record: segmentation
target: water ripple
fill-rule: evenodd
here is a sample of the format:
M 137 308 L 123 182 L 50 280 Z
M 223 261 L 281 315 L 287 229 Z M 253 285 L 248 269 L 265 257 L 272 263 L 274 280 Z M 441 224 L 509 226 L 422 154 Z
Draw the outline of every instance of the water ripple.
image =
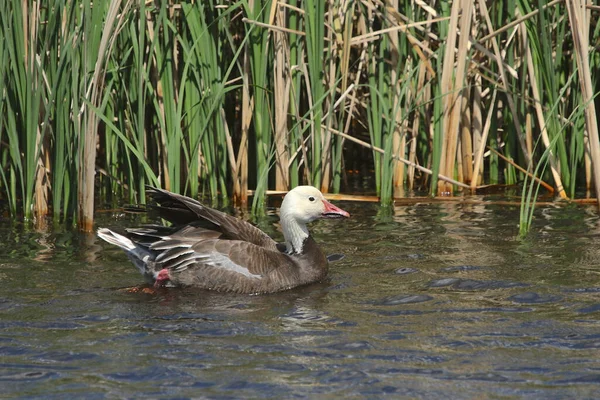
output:
M 509 288 L 522 287 L 526 287 L 531 285 L 519 282 L 515 282 L 495 280 L 477 280 L 471 279 L 449 278 L 445 278 L 443 279 L 435 280 L 429 283 L 429 287 L 435 288 L 438 287 L 451 287 L 456 290 L 471 291 Z
M 558 295 L 545 294 L 541 295 L 537 293 L 533 292 L 526 292 L 524 293 L 517 294 L 508 298 L 508 300 L 518 303 L 527 304 L 538 304 L 556 302 L 561 301 L 562 297 Z
M 578 206 L 552 210 L 536 208 L 543 218 L 535 218 L 528 240 L 515 240 L 517 208 L 488 204 L 483 196 L 478 204 L 423 204 L 394 207 L 394 218 L 381 220 L 375 206 L 350 205 L 350 212 L 360 216 L 339 224 L 317 223 L 312 232 L 328 253 L 343 252 L 347 257 L 331 266 L 329 281 L 267 296 L 246 296 L 191 290 L 168 289 L 155 294 L 125 292 L 122 287 L 143 281 L 119 249 L 112 249 L 92 236 L 71 232 L 68 244 L 56 245 L 41 264 L 19 248 L 38 248 L 32 241 L 42 234 L 7 232 L 6 224 L 0 224 L 0 236 L 13 238 L 0 255 L 4 291 L 0 297 L 0 397 L 34 399 L 91 398 L 190 398 L 223 399 L 256 398 L 543 398 L 596 398 L 600 387 L 599 287 L 594 261 L 600 257 L 597 243 L 600 221 L 596 210 Z M 121 222 L 106 217 L 98 223 L 118 227 Z M 266 223 L 276 233 L 275 216 Z M 122 226 L 134 226 L 130 218 Z
M 399 295 L 395 296 L 390 296 L 374 302 L 375 305 L 392 306 L 396 305 L 409 304 L 420 303 L 429 301 L 433 299 L 433 297 L 428 295 Z

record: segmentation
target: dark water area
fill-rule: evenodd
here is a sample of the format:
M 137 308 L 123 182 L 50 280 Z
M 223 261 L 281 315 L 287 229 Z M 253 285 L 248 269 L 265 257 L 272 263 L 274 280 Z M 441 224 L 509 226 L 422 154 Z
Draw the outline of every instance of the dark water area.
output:
M 329 281 L 277 294 L 252 296 L 169 289 L 153 294 L 125 290 L 144 282 L 122 251 L 92 236 L 62 230 L 38 234 L 4 220 L 0 226 L 0 397 L 32 399 L 197 398 L 217 399 L 252 398 L 544 398 L 597 398 L 600 391 L 600 220 L 594 207 L 561 206 L 538 208 L 529 239 L 517 239 L 519 208 L 489 202 L 475 205 L 449 203 L 400 206 L 387 213 L 372 204 L 338 203 L 352 214 L 351 220 L 320 221 L 312 225 L 312 233 L 328 253 L 344 253 L 346 258 L 331 264 Z M 140 217 L 100 214 L 97 225 L 112 228 L 140 224 Z M 259 225 L 278 238 L 275 214 Z

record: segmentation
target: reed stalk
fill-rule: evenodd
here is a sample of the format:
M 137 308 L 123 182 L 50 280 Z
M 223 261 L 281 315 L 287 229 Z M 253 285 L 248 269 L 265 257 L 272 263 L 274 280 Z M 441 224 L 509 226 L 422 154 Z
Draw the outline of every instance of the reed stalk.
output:
M 269 45 L 270 33 L 267 29 L 253 29 L 252 25 L 247 24 L 246 30 L 250 45 L 248 49 L 250 54 L 249 60 L 251 75 L 251 81 L 253 105 L 253 115 L 252 119 L 255 137 L 256 189 L 252 204 L 253 213 L 261 214 L 264 212 L 265 192 L 268 187 L 269 171 L 273 154 L 272 143 L 273 143 L 271 119 L 273 109 L 270 94 L 267 89 L 269 85 L 268 77 L 270 65 L 268 61 L 272 49 Z M 270 14 L 272 2 L 256 2 L 244 3 L 245 10 L 249 19 L 273 26 L 274 15 Z
M 561 165 L 559 166 L 554 155 L 554 151 L 550 146 L 550 141 L 554 133 L 557 129 L 558 124 L 554 115 L 548 115 L 550 121 L 546 120 L 540 105 L 539 90 L 537 86 L 538 79 L 533 70 L 533 65 L 529 68 L 530 81 L 536 106 L 536 112 L 540 126 L 540 133 L 542 141 L 546 147 L 550 149 L 548 156 L 550 167 L 558 193 L 561 198 L 567 198 L 566 194 L 562 181 L 560 172 L 561 168 L 564 163 L 564 145 L 562 141 L 555 142 L 560 145 L 559 147 Z M 535 41 L 536 45 L 536 54 L 542 59 L 538 66 L 539 70 L 544 76 L 547 89 L 543 92 L 549 95 L 550 104 L 555 104 L 557 97 L 556 80 L 553 76 L 555 70 L 552 58 L 552 49 L 549 44 L 547 35 L 551 32 L 540 32 L 539 29 L 548 29 L 548 25 L 545 19 L 545 10 L 542 9 L 540 26 L 530 23 L 528 28 L 530 41 Z M 524 10 L 528 10 L 529 4 L 520 1 L 520 5 Z M 564 173 L 568 173 L 568 168 Z
M 291 78 L 289 68 L 288 53 L 287 34 L 280 32 L 274 32 L 274 50 L 275 54 L 274 67 L 274 84 L 275 130 L 274 134 L 275 138 L 275 167 L 276 171 L 275 186 L 275 190 L 285 190 L 289 187 L 290 175 L 288 167 L 289 163 L 289 148 L 288 139 L 289 135 L 288 126 L 288 114 L 290 98 L 291 84 Z M 280 26 L 285 26 L 287 10 L 278 6 L 275 12 L 276 24 Z
M 581 0 L 566 0 L 568 14 L 571 26 L 571 32 L 574 40 L 576 60 L 578 68 L 579 79 L 583 101 L 582 103 L 585 107 L 586 136 L 587 152 L 590 156 L 593 168 L 594 186 L 596 190 L 596 197 L 598 200 L 598 205 L 600 208 L 600 144 L 597 119 L 594 101 L 594 90 L 592 84 L 590 65 L 588 53 L 589 41 L 589 22 L 590 18 L 589 13 L 585 8 L 586 2 Z
M 289 7 L 294 7 L 287 14 L 287 25 L 292 31 L 298 33 L 290 33 L 287 38 L 289 49 L 289 65 L 288 65 L 290 84 L 288 108 L 288 113 L 290 117 L 290 125 L 288 143 L 290 147 L 289 155 L 288 168 L 290 172 L 289 179 L 289 183 L 290 187 L 298 186 L 302 180 L 300 174 L 300 164 L 299 157 L 293 157 L 292 154 L 298 154 L 297 150 L 301 149 L 301 153 L 306 153 L 303 142 L 303 126 L 299 121 L 301 113 L 302 95 L 302 90 L 301 86 L 302 78 L 302 70 L 299 66 L 304 58 L 305 51 L 303 44 L 303 35 L 300 34 L 301 22 L 303 18 L 299 8 L 296 8 L 300 1 L 294 0 L 289 0 Z
M 243 83 L 242 87 L 241 124 L 241 135 L 236 164 L 236 170 L 237 174 L 233 177 L 234 181 L 233 188 L 234 198 L 241 207 L 246 207 L 248 203 L 248 171 L 249 133 L 250 125 L 252 117 L 253 103 L 250 93 L 249 85 L 250 79 L 250 65 L 248 51 L 249 45 L 247 41 L 244 45 L 245 50 L 243 55 L 242 72 Z
M 305 55 L 307 72 L 306 77 L 306 94 L 308 98 L 311 112 L 310 116 L 311 154 L 312 166 L 311 164 L 312 185 L 322 189 L 322 184 L 324 167 L 323 162 L 323 149 L 327 136 L 321 129 L 321 121 L 324 114 L 321 103 L 327 92 L 324 80 L 324 73 L 326 62 L 325 51 L 325 1 L 313 0 L 304 0 L 304 22 L 306 37 Z
M 84 12 L 84 18 L 87 11 L 90 15 L 90 31 L 97 30 L 102 26 L 101 35 L 90 35 L 89 39 L 84 39 L 83 45 L 86 50 L 87 67 L 94 71 L 86 95 L 86 105 L 83 113 L 84 127 L 81 132 L 83 136 L 79 154 L 80 167 L 78 181 L 78 201 L 79 205 L 78 220 L 80 229 L 90 233 L 93 229 L 95 183 L 95 173 L 96 153 L 98 137 L 98 114 L 92 109 L 101 107 L 106 92 L 103 92 L 107 61 L 113 48 L 115 35 L 124 21 L 123 16 L 127 14 L 127 9 L 131 6 L 130 2 L 124 4 L 119 0 L 112 0 L 107 5 L 106 13 L 102 8 L 86 2 Z
M 578 106 L 573 112 L 570 117 L 562 121 L 560 128 L 548 146 L 544 144 L 545 150 L 541 156 L 539 162 L 533 169 L 531 164 L 528 169 L 533 171 L 532 179 L 528 181 L 530 174 L 525 175 L 523 193 L 521 199 L 519 233 L 519 237 L 525 237 L 530 230 L 535 208 L 535 204 L 542 181 L 535 178 L 543 175 L 545 170 L 550 163 L 551 150 L 564 136 L 569 126 L 585 112 L 585 106 Z M 559 95 L 559 99 L 567 92 L 576 73 L 572 73 L 560 90 Z M 561 100 L 557 100 L 550 110 L 550 112 L 556 112 L 560 104 Z M 544 141 L 541 135 L 538 141 Z M 536 181 L 535 185 L 533 180 Z
M 227 64 L 222 49 L 227 24 L 226 19 L 229 14 L 236 11 L 236 6 L 221 13 L 212 2 L 201 4 L 184 4 L 182 8 L 187 26 L 187 35 L 181 39 L 181 46 L 184 52 L 184 74 L 187 78 L 183 87 L 185 103 L 180 112 L 185 120 L 185 128 L 188 145 L 184 149 L 188 162 L 186 186 L 190 187 L 190 194 L 195 197 L 198 193 L 199 181 L 208 182 L 208 193 L 215 203 L 219 193 L 223 199 L 227 199 L 227 188 L 225 182 L 227 174 L 228 158 L 227 132 L 228 128 L 227 120 L 223 118 L 226 90 L 226 82 L 233 64 Z M 192 46 L 186 44 L 191 42 Z

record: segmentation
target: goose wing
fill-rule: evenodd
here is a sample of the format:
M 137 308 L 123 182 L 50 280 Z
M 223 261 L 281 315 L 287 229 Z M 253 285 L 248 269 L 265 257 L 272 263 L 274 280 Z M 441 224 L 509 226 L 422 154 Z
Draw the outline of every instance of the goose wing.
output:
M 194 199 L 157 188 L 149 187 L 148 193 L 159 205 L 153 207 L 161 217 L 175 224 L 186 224 L 200 220 L 204 222 L 207 229 L 218 231 L 222 234 L 221 238 L 248 242 L 257 246 L 276 251 L 276 242 L 265 233 L 256 227 L 247 222 L 206 206 Z
M 292 286 L 300 277 L 299 268 L 291 258 L 283 253 L 265 248 L 246 241 L 234 240 L 224 240 L 212 237 L 206 232 L 201 240 L 194 242 L 184 241 L 174 236 L 165 237 L 151 244 L 148 249 L 154 256 L 152 262 L 154 271 L 168 270 L 168 276 L 171 282 L 176 285 L 201 287 L 221 291 L 230 291 L 242 293 L 257 293 L 267 291 L 275 291 Z M 203 231 L 212 232 L 201 228 L 196 228 Z

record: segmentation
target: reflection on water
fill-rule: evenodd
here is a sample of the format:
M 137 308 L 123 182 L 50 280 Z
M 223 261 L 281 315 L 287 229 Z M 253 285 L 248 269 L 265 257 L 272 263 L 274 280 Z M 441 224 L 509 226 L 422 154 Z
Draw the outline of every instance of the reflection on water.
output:
M 329 253 L 343 253 L 346 257 L 331 265 L 329 281 L 265 297 L 166 289 L 152 295 L 124 290 L 144 282 L 122 252 L 90 236 L 67 231 L 34 232 L 4 223 L 0 229 L 4 245 L 0 250 L 0 397 L 52 398 L 195 397 L 219 398 L 362 397 L 478 398 L 483 397 L 593 398 L 600 388 L 600 333 L 599 219 L 594 208 L 559 206 L 538 209 L 530 238 L 517 240 L 518 208 L 490 203 L 472 204 L 441 203 L 400 206 L 385 212 L 375 205 L 343 204 L 354 217 L 346 221 L 321 221 L 313 225 L 313 233 Z M 99 222 L 106 227 L 136 225 L 139 217 L 106 218 Z M 271 216 L 260 225 L 277 236 L 276 217 Z

